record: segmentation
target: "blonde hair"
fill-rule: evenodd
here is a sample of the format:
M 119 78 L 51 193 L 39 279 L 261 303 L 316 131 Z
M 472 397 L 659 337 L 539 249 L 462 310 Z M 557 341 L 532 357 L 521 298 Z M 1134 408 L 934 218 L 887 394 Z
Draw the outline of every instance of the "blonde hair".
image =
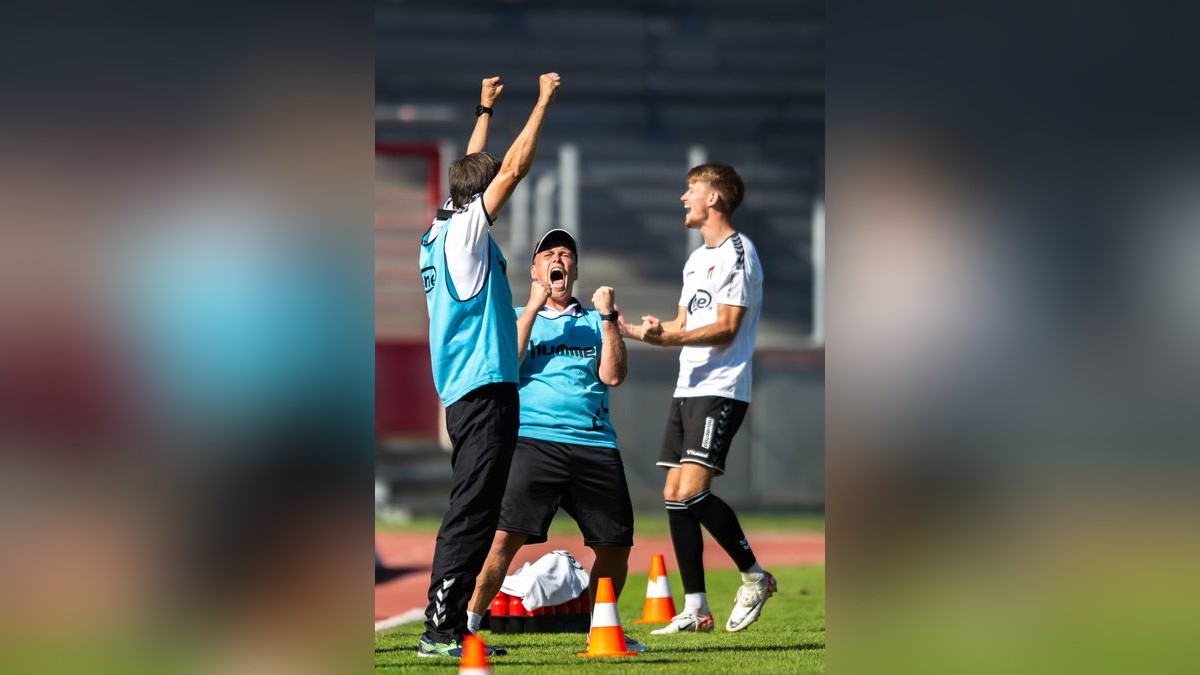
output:
M 725 164 L 709 163 L 694 167 L 687 174 L 687 182 L 702 181 L 709 183 L 718 193 L 725 204 L 730 214 L 741 204 L 744 196 L 744 185 L 741 178 L 733 167 Z

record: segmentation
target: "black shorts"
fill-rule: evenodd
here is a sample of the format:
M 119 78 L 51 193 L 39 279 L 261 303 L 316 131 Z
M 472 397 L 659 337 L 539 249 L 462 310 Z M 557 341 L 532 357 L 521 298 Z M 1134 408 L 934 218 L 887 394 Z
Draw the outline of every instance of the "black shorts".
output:
M 672 399 L 658 465 L 667 468 L 678 468 L 684 463 L 691 462 L 714 469 L 717 475 L 724 474 L 726 459 L 732 439 L 742 423 L 748 408 L 747 402 L 722 397 L 706 396 Z
M 620 452 L 611 448 L 569 444 L 519 437 L 517 443 L 504 497 L 498 529 L 528 535 L 531 544 L 546 542 L 550 524 L 560 505 L 577 523 L 587 546 L 633 546 L 633 510 Z

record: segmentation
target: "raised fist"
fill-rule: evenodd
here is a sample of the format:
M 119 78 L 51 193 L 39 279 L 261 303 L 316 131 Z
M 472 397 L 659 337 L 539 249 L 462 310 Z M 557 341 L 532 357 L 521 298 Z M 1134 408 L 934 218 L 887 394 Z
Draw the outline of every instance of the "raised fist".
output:
M 592 303 L 597 312 L 604 314 L 608 314 L 613 311 L 614 297 L 615 294 L 613 288 L 609 286 L 601 286 L 595 292 L 592 297 Z
M 541 101 L 548 103 L 553 100 L 556 92 L 561 83 L 561 78 L 557 73 L 553 73 L 540 74 L 539 81 L 540 92 L 539 97 Z
M 550 287 L 546 284 L 534 278 L 531 285 L 530 296 L 527 306 L 538 310 L 544 306 L 551 293 Z
M 499 76 L 495 76 L 482 79 L 482 87 L 480 101 L 483 106 L 488 107 L 492 107 L 499 98 L 504 88 L 504 85 Z

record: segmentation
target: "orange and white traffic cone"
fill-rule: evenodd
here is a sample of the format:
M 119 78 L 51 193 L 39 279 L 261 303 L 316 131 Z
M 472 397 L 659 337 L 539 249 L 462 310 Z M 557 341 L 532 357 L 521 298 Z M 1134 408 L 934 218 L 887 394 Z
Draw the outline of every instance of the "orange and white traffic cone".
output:
M 635 622 L 640 624 L 651 623 L 669 623 L 677 613 L 674 604 L 665 567 L 665 562 L 663 554 L 653 554 L 643 612 L 643 616 Z
M 467 633 L 464 637 L 459 675 L 492 675 L 485 651 L 484 641 L 476 634 Z
M 597 583 L 596 600 L 592 616 L 587 651 L 577 655 L 585 657 L 636 656 L 639 652 L 628 650 L 618 613 L 611 578 L 601 576 Z

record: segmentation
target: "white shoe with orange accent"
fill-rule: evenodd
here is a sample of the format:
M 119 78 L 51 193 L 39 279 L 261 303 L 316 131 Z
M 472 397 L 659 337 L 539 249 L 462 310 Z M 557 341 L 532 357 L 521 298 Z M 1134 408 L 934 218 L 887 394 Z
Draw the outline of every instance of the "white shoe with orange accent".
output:
M 681 613 L 674 616 L 669 624 L 662 628 L 651 631 L 651 635 L 663 635 L 684 632 L 709 632 L 713 630 L 715 622 L 711 614 L 699 615 L 686 609 Z
M 766 601 L 777 589 L 776 579 L 768 572 L 764 572 L 760 575 L 751 575 L 751 580 L 743 583 L 737 592 L 735 600 L 735 606 L 726 625 L 726 630 L 732 632 L 743 630 L 757 620 Z

